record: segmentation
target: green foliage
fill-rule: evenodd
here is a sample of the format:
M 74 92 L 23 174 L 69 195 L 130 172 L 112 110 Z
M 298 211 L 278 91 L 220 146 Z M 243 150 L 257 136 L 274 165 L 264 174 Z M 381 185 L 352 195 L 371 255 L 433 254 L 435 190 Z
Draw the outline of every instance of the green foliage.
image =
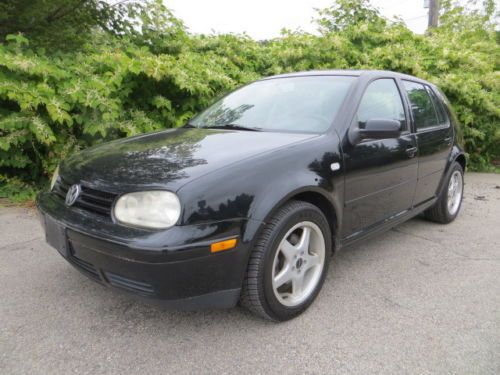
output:
M 127 16 L 130 11 L 136 8 L 143 8 L 138 3 L 126 1 L 84 0 L 3 0 L 0 4 L 0 40 L 4 40 L 7 35 L 23 33 L 34 45 L 53 50 L 68 50 L 78 47 L 91 37 L 91 34 L 95 28 L 119 35 L 131 30 L 132 26 Z
M 16 202 L 21 202 L 32 201 L 35 199 L 37 191 L 37 187 L 32 184 L 28 183 L 16 178 L 8 178 L 4 176 L 0 175 L 0 208 L 2 205 L 2 198 L 8 198 L 9 201 Z
M 385 19 L 381 17 L 379 11 L 371 6 L 369 0 L 337 0 L 334 5 L 328 8 L 316 10 L 319 16 L 316 21 L 319 26 L 319 30 L 323 33 L 340 32 L 345 30 L 355 25 L 364 23 L 369 25 L 370 28 L 383 30 L 387 23 Z
M 180 126 L 216 97 L 242 84 L 266 75 L 310 69 L 387 69 L 415 75 L 436 83 L 449 98 L 462 124 L 466 148 L 470 156 L 470 168 L 477 170 L 492 170 L 493 160 L 500 160 L 500 97 L 499 51 L 494 21 L 494 8 L 489 0 L 482 12 L 450 7 L 446 2 L 440 26 L 427 35 L 416 35 L 399 22 L 388 22 L 364 0 L 339 0 L 333 7 L 318 11 L 319 35 L 284 30 L 282 37 L 259 43 L 244 35 L 190 35 L 180 21 L 158 0 L 140 4 L 133 4 L 127 8 L 127 24 L 114 25 L 108 13 L 99 15 L 108 20 L 105 27 L 89 27 L 90 40 L 67 52 L 38 48 L 54 38 L 50 27 L 45 34 L 30 38 L 18 33 L 9 35 L 0 46 L 0 196 L 32 197 L 35 190 L 46 184 L 58 162 L 72 152 L 100 142 L 149 131 Z M 65 29 L 69 42 L 77 33 L 69 27 Z M 0 6 L 18 10 L 11 1 Z M 74 25 L 68 17 L 68 26 Z M 99 25 L 88 21 L 87 25 Z

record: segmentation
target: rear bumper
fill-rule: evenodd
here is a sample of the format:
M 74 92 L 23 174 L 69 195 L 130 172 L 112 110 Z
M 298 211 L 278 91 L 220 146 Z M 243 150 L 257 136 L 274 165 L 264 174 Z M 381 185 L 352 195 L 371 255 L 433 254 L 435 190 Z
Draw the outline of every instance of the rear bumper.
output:
M 67 261 L 84 274 L 100 284 L 127 292 L 147 300 L 164 306 L 184 309 L 227 308 L 234 306 L 238 300 L 249 254 L 249 245 L 239 240 L 246 224 L 246 220 L 235 220 L 191 226 L 178 226 L 160 232 L 128 228 L 114 224 L 109 218 L 100 217 L 75 208 L 68 208 L 57 198 L 50 194 L 43 194 L 38 197 L 37 204 L 42 222 L 48 236 L 52 234 L 54 225 L 62 235 L 63 249 L 59 251 Z M 215 254 L 210 253 L 210 243 L 238 236 L 238 245 L 234 249 Z

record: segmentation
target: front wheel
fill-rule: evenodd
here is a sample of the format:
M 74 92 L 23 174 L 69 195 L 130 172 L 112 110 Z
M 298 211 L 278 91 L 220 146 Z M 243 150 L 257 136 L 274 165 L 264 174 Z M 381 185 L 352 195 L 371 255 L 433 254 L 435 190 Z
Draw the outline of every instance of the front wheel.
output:
M 279 209 L 269 221 L 252 252 L 243 286 L 241 298 L 241 304 L 260 316 L 271 320 L 282 321 L 291 319 L 305 311 L 316 297 L 322 286 L 327 272 L 332 244 L 331 234 L 329 225 L 323 213 L 314 205 L 299 201 L 291 201 Z
M 446 181 L 436 203 L 430 208 L 424 212 L 425 217 L 429 220 L 445 224 L 452 222 L 457 217 L 460 210 L 463 196 L 464 181 L 463 170 L 460 164 L 456 162 L 454 162 L 447 175 Z

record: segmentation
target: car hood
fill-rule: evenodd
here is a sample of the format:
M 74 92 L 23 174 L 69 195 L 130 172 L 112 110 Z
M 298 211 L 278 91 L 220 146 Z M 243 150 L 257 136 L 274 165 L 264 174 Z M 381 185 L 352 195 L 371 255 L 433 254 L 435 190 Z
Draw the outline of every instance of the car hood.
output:
M 174 191 L 186 183 L 203 175 L 244 159 L 317 136 L 310 134 L 262 132 L 203 129 L 179 128 L 120 140 L 96 146 L 75 154 L 62 163 L 60 171 L 62 177 L 70 183 L 83 182 L 91 186 L 113 192 L 119 192 L 147 187 L 152 188 L 165 188 Z

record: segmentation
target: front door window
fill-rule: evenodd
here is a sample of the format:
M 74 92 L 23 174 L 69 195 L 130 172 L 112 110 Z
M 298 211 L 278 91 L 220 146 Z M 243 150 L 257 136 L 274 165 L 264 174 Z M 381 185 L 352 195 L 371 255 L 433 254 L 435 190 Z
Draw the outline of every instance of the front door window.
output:
M 367 88 L 360 103 L 357 114 L 359 125 L 360 128 L 364 128 L 368 120 L 373 119 L 382 119 L 395 120 L 400 122 L 402 131 L 407 130 L 407 126 L 404 109 L 401 96 L 394 80 L 392 79 L 378 79 L 370 84 Z

